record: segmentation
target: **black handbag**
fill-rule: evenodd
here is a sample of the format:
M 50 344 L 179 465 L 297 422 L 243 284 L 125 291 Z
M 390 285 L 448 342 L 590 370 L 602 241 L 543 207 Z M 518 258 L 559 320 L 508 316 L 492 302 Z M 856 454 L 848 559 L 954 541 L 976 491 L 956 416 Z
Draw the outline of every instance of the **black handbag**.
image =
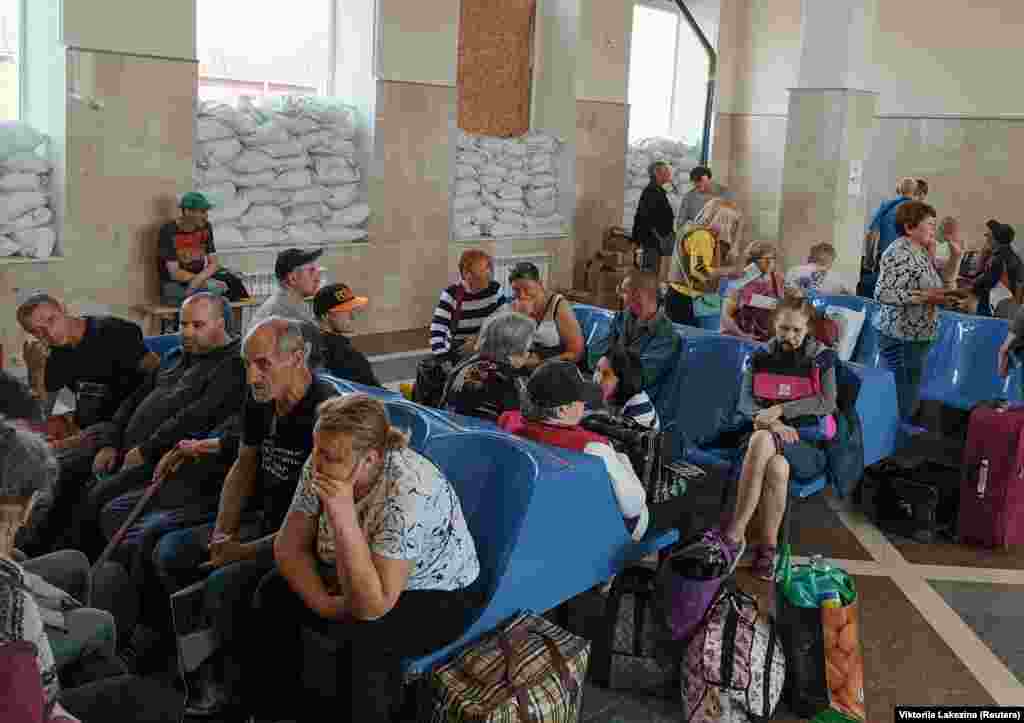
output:
M 865 469 L 862 483 L 854 496 L 854 501 L 862 504 L 881 529 L 926 543 L 934 542 L 941 536 L 950 538 L 954 536 L 959 504 L 959 492 L 961 477 L 960 465 L 921 456 L 908 457 L 897 455 L 883 460 Z

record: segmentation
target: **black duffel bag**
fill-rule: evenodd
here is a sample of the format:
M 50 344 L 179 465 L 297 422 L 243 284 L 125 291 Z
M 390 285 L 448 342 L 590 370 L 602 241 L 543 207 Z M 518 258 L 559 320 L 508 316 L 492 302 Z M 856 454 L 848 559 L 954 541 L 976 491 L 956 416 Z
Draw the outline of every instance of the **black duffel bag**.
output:
M 950 539 L 954 538 L 959 504 L 961 465 L 948 459 L 918 455 L 906 455 L 896 454 L 865 468 L 862 483 L 854 495 L 854 501 L 864 506 L 866 512 L 882 530 L 926 543 L 934 542 L 943 537 Z

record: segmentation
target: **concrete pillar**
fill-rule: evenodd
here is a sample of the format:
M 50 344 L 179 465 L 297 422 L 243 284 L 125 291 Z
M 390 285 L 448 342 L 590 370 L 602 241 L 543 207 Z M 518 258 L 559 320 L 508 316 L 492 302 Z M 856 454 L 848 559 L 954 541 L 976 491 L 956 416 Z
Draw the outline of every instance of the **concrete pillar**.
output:
M 852 289 L 858 277 L 867 209 L 863 172 L 878 105 L 878 95 L 867 88 L 871 73 L 871 45 L 874 34 L 877 0 L 829 0 L 829 2 L 803 2 L 801 69 L 798 87 L 790 90 L 786 144 L 782 186 L 780 256 L 785 268 L 805 262 L 809 248 L 819 242 L 830 242 L 837 250 L 836 270 Z

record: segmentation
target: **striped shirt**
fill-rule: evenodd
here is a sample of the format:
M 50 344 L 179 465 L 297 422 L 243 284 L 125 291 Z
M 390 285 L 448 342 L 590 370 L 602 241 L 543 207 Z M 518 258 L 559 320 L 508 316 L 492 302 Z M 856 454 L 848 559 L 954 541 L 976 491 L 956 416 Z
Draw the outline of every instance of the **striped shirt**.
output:
M 463 302 L 456 329 L 451 328 L 452 317 L 457 305 L 458 284 L 447 287 L 442 292 L 431 322 L 431 352 L 436 355 L 442 355 L 452 351 L 452 341 L 459 342 L 478 333 L 484 321 L 506 304 L 507 300 L 496 281 L 492 281 L 488 287 L 477 293 L 464 292 Z
M 621 417 L 633 419 L 642 426 L 655 430 L 660 429 L 660 421 L 656 410 L 651 400 L 646 391 L 641 391 L 627 400 L 620 413 Z

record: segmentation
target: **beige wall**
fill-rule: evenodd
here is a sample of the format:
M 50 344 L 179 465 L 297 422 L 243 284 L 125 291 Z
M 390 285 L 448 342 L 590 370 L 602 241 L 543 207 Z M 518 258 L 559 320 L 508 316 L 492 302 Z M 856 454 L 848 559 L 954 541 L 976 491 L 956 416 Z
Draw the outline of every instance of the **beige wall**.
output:
M 107 50 L 124 53 L 133 53 L 183 59 L 194 59 L 196 55 L 195 34 L 195 0 L 63 0 L 62 4 L 64 44 L 70 47 Z M 45 0 L 30 0 L 33 4 Z
M 1001 69 L 1012 68 L 1018 55 L 1019 29 L 1024 23 L 1024 4 L 1005 0 L 980 8 L 953 0 L 937 0 L 923 14 L 915 4 L 880 0 L 872 66 L 866 74 L 880 93 L 878 118 L 864 170 L 869 214 L 881 198 L 890 195 L 898 175 L 921 175 L 932 181 L 931 200 L 942 214 L 962 215 L 974 227 L 993 217 L 1024 224 L 1024 217 L 1013 204 L 1024 181 L 1024 171 L 1010 161 L 1014 150 L 1024 150 L 1018 139 L 1024 127 L 1024 98 L 996 80 Z M 751 236 L 778 239 L 789 89 L 798 83 L 801 42 L 801 0 L 722 0 L 720 50 L 719 102 L 712 159 L 714 173 L 735 189 L 746 210 Z
M 458 28 L 460 0 L 431 0 L 427 2 L 410 2 L 406 0 L 378 0 L 377 56 L 378 62 L 378 79 L 400 82 L 454 86 L 456 81 Z

